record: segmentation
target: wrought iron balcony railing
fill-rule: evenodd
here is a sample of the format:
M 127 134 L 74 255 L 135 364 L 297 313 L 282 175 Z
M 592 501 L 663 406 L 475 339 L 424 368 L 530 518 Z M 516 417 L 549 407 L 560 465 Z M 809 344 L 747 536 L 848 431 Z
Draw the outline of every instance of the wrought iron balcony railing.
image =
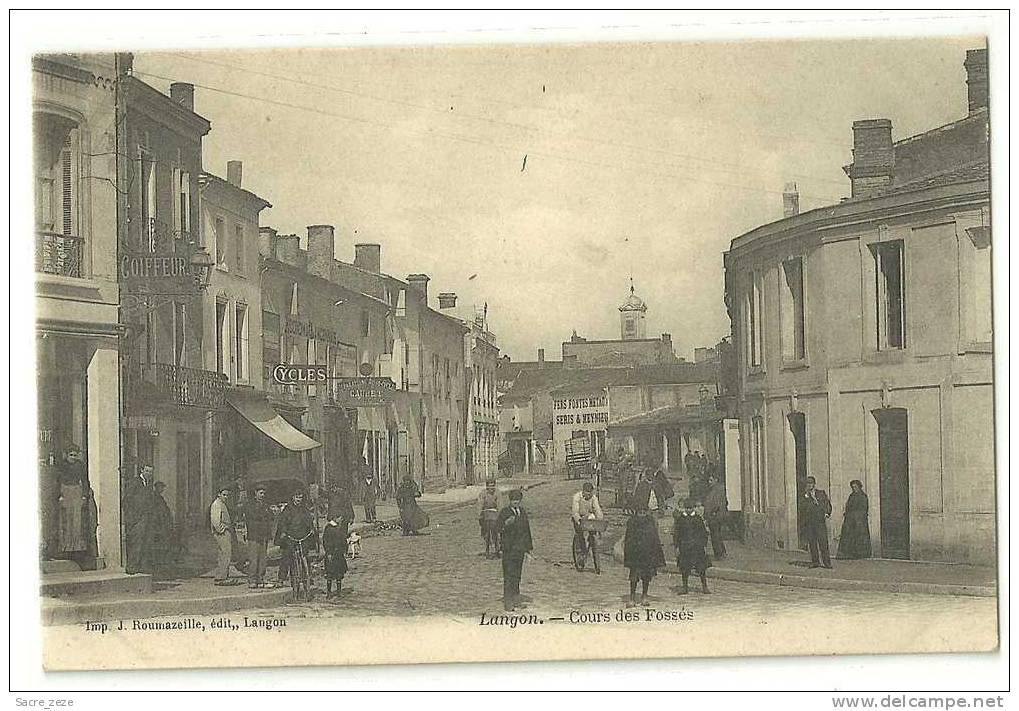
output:
M 82 277 L 82 268 L 83 240 L 81 237 L 50 232 L 38 232 L 36 242 L 36 272 L 72 277 Z
M 126 381 L 125 386 L 129 397 L 128 410 L 137 411 L 151 405 L 163 405 L 170 404 L 180 407 L 195 407 L 209 409 L 219 409 L 225 405 L 226 378 L 221 373 L 160 363 L 142 365 L 139 373 L 125 373 Z

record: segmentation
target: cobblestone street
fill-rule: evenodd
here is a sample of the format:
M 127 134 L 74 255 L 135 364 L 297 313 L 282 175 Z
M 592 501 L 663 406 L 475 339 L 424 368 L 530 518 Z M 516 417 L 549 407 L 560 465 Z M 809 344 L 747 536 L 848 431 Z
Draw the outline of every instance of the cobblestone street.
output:
M 483 613 L 501 613 L 502 578 L 500 561 L 485 559 L 473 505 L 435 510 L 426 536 L 404 537 L 397 530 L 363 538 L 363 556 L 352 563 L 341 599 L 326 601 L 320 579 L 316 599 L 310 603 L 292 604 L 283 609 L 261 611 L 255 614 L 320 617 L 431 615 L 477 618 Z M 710 580 L 711 596 L 692 591 L 687 597 L 678 595 L 679 577 L 673 564 L 652 583 L 651 601 L 654 606 L 674 609 L 686 605 L 702 618 L 739 615 L 761 623 L 783 614 L 859 617 L 869 623 L 924 616 L 939 620 L 973 616 L 994 623 L 995 599 L 819 590 Z M 569 518 L 570 495 L 580 486 L 574 482 L 557 482 L 535 487 L 525 494 L 524 503 L 530 515 L 535 548 L 532 559 L 526 561 L 521 589 L 527 603 L 526 612 L 545 617 L 561 617 L 573 611 L 615 611 L 625 604 L 628 591 L 626 569 L 610 557 L 610 542 L 620 537 L 626 519 L 609 509 L 611 525 L 601 550 L 602 574 L 574 571 L 571 558 L 572 527 Z M 667 540 L 666 559 L 673 558 Z

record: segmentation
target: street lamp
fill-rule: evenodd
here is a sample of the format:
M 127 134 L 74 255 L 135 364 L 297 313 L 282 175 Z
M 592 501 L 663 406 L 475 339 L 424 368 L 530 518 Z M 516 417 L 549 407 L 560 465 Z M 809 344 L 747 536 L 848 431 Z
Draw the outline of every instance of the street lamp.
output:
M 204 247 L 199 247 L 194 250 L 191 260 L 192 273 L 200 290 L 204 291 L 210 285 L 215 261 Z

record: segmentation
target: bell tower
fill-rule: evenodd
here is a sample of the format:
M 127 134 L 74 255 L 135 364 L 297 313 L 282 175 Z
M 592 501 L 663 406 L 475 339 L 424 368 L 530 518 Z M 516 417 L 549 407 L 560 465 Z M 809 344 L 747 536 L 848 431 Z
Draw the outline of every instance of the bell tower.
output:
M 630 282 L 630 293 L 618 309 L 620 313 L 620 340 L 637 340 L 646 338 L 646 326 L 645 322 L 647 307 L 643 300 L 636 296 L 632 276 Z

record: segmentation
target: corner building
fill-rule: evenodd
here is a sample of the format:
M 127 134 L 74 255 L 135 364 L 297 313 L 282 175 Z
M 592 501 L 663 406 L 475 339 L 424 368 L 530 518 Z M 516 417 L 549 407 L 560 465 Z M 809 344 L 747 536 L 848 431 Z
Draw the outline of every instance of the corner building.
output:
M 851 180 L 852 196 L 838 204 L 801 213 L 787 207 L 786 218 L 736 237 L 725 255 L 725 293 L 738 360 L 737 397 L 742 455 L 741 472 L 747 537 L 756 544 L 778 548 L 803 548 L 797 502 L 808 475 L 829 492 L 834 506 L 829 530 L 837 547 L 850 480 L 860 479 L 869 497 L 871 538 L 875 557 L 990 564 L 995 560 L 995 494 L 991 299 L 991 257 L 986 50 L 968 51 L 969 112 L 958 121 L 893 143 L 891 120 L 855 121 L 853 163 L 844 169 Z

